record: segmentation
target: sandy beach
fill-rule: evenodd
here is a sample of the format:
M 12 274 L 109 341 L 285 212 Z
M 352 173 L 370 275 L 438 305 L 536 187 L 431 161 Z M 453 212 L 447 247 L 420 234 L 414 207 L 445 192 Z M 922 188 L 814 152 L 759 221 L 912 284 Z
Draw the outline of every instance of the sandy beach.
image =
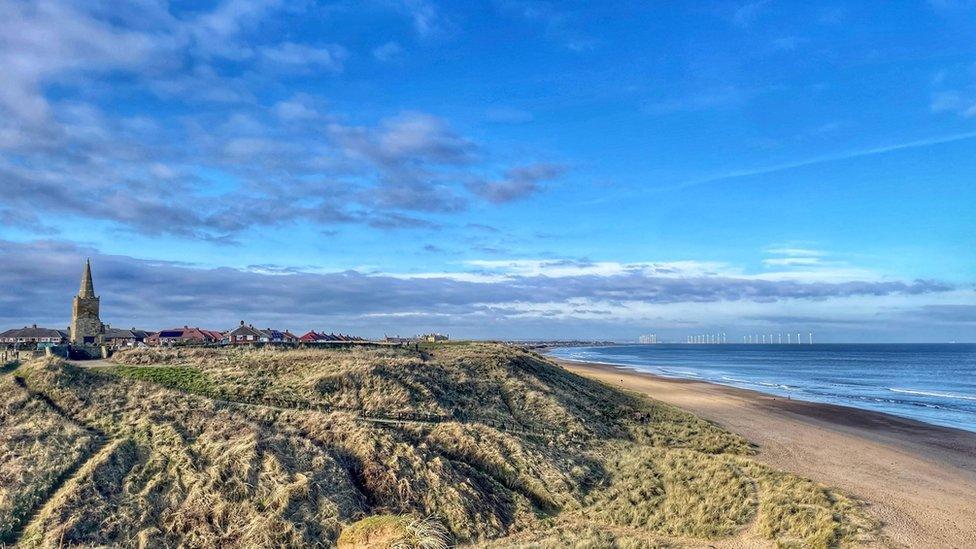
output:
M 976 434 L 927 424 L 890 415 L 839 406 L 790 400 L 753 391 L 696 381 L 670 379 L 611 366 L 559 360 L 562 366 L 573 372 L 630 390 L 637 391 L 694 413 L 743 436 L 759 446 L 757 459 L 778 468 L 804 476 L 845 491 L 867 502 L 871 513 L 883 522 L 885 535 L 891 546 L 976 548 Z

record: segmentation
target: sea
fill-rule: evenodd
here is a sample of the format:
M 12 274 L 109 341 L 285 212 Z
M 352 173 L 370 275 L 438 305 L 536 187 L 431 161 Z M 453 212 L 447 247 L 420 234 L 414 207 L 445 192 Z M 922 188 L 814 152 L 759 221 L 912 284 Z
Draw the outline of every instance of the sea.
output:
M 661 376 L 698 380 L 754 390 L 774 395 L 809 401 L 834 404 L 882 412 L 934 424 L 976 432 L 976 344 L 815 344 L 811 345 L 687 344 L 652 344 L 553 348 L 548 353 L 557 358 L 621 366 Z

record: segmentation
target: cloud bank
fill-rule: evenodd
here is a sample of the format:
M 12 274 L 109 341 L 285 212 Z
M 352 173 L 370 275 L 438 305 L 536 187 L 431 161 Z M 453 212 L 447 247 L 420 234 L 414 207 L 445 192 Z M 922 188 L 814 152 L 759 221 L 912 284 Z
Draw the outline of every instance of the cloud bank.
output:
M 190 323 L 222 328 L 240 319 L 297 329 L 330 324 L 365 329 L 373 336 L 381 329 L 407 332 L 418 325 L 494 331 L 496 337 L 515 337 L 515 327 L 547 321 L 556 326 L 583 319 L 616 326 L 618 330 L 633 330 L 630 323 L 646 324 L 666 310 L 700 304 L 747 309 L 758 304 L 831 302 L 874 297 L 937 296 L 957 289 L 950 284 L 926 280 L 822 281 L 776 280 L 713 271 L 712 267 L 686 263 L 614 265 L 569 261 L 521 262 L 475 262 L 467 273 L 429 273 L 422 275 L 378 274 L 355 271 L 329 272 L 261 264 L 242 269 L 210 268 L 101 254 L 96 250 L 61 241 L 0 242 L 0 287 L 15 289 L 0 294 L 0 322 L 6 324 L 66 322 L 85 256 L 92 256 L 97 293 L 103 296 L 104 322 L 157 328 Z M 936 308 L 926 310 L 930 318 L 972 315 L 968 309 Z
M 137 6 L 112 9 L 100 4 L 55 0 L 39 3 L 1 2 L 0 65 L 4 66 L 4 83 L 0 88 L 0 192 L 7 198 L 0 206 L 0 220 L 30 230 L 51 216 L 97 220 L 122 231 L 233 243 L 246 230 L 306 223 L 323 227 L 357 223 L 387 230 L 436 227 L 438 213 L 463 211 L 478 203 L 498 204 L 528 197 L 565 170 L 560 165 L 531 162 L 500 163 L 491 159 L 493 152 L 437 115 L 410 109 L 351 123 L 351 115 L 328 107 L 323 99 L 299 92 L 280 99 L 269 99 L 309 78 L 324 80 L 344 71 L 351 55 L 345 46 L 327 41 L 276 41 L 257 31 L 272 14 L 281 21 L 329 15 L 315 12 L 318 7 L 267 0 L 247 3 L 229 0 L 203 11 L 182 11 L 164 2 L 142 2 Z M 412 20 L 419 34 L 432 37 L 450 27 L 447 20 L 428 2 L 410 1 L 390 7 Z M 392 42 L 377 48 L 377 59 L 393 60 L 400 46 Z M 118 111 L 116 97 L 146 106 L 135 113 Z

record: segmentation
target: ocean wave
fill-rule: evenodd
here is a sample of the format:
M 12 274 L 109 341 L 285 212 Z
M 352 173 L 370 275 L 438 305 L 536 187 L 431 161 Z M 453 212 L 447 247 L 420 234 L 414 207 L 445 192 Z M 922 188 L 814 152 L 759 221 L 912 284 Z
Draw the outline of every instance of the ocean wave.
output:
M 722 376 L 722 379 L 726 381 L 734 382 L 739 383 L 750 384 L 753 383 L 747 380 L 746 380 L 735 378 L 728 376 Z
M 698 378 L 702 377 L 700 373 L 690 371 L 686 371 L 678 370 L 667 368 L 659 368 L 659 372 L 670 374 L 682 376 L 688 376 Z
M 962 395 L 951 393 L 928 391 L 923 391 L 904 389 L 892 388 L 887 388 L 890 391 L 898 393 L 918 395 L 961 400 L 976 401 L 976 396 Z
M 789 385 L 780 383 L 776 383 L 761 381 L 756 381 L 737 378 L 724 375 L 720 379 L 726 382 L 737 383 L 741 384 L 771 388 L 776 388 L 788 391 L 794 391 L 799 390 L 799 387 Z

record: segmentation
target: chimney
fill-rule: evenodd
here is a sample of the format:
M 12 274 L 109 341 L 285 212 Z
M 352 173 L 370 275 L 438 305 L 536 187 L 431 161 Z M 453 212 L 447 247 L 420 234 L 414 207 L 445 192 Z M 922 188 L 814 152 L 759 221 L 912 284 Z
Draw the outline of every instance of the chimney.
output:
M 188 329 L 188 326 L 186 325 L 184 325 L 184 330 Z
M 37 328 L 37 324 L 36 323 L 31 326 L 36 329 Z
M 245 323 L 242 319 L 240 322 L 240 326 L 244 326 L 245 324 Z

